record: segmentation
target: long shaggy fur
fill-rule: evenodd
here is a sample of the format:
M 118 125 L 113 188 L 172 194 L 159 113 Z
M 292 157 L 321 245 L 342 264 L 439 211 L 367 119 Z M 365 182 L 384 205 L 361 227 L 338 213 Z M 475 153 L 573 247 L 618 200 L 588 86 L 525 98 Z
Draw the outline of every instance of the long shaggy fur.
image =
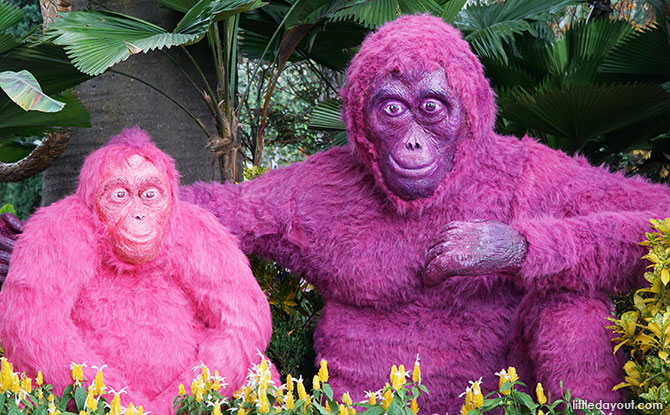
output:
M 182 197 L 211 211 L 240 238 L 242 249 L 276 260 L 316 285 L 326 302 L 315 336 L 317 359 L 327 358 L 336 393 L 347 391 L 362 400 L 362 391 L 383 388 L 392 364 L 411 366 L 419 353 L 429 396 L 422 413 L 458 413 L 468 381 L 483 378 L 483 390 L 497 390 L 498 380 L 494 373 L 511 364 L 519 367 L 519 376 L 530 385 L 539 380 L 555 399 L 560 396 L 559 380 L 582 399 L 618 401 L 623 393 L 610 390 L 623 377 L 620 356 L 613 356 L 606 325 L 609 308 L 606 293 L 631 289 L 641 283 L 644 249 L 637 245 L 648 228 L 648 218 L 668 216 L 670 189 L 635 178 L 626 178 L 551 149 L 530 138 L 502 137 L 492 131 L 496 110 L 493 93 L 479 63 L 458 31 L 433 16 L 408 16 L 391 22 L 367 38 L 349 69 L 343 95 L 350 145 L 319 153 L 302 162 L 268 173 L 242 185 L 198 184 L 182 190 Z M 465 107 L 467 133 L 458 146 L 453 168 L 432 198 L 409 202 L 399 199 L 385 185 L 365 123 L 364 106 L 368 89 L 374 79 L 393 71 L 430 71 L 444 68 L 450 86 Z M 492 274 L 473 277 L 456 276 L 433 288 L 425 288 L 422 281 L 427 253 L 432 241 L 450 221 L 495 220 L 510 224 L 528 239 L 528 254 L 519 275 Z
M 41 370 L 46 381 L 54 384 L 58 393 L 71 382 L 69 366 L 71 362 L 86 363 L 85 378 L 91 381 L 95 375 L 94 366 L 103 367 L 106 384 L 117 391 L 129 387 L 121 402 L 133 401 L 156 414 L 169 414 L 180 383 L 188 385 L 196 375 L 192 368 L 203 362 L 213 371 L 217 368 L 230 384 L 224 393 L 230 396 L 243 383 L 248 369 L 268 343 L 271 335 L 271 317 L 268 303 L 251 272 L 246 256 L 238 249 L 236 240 L 208 211 L 177 199 L 175 191 L 179 178 L 173 160 L 152 144 L 148 136 L 138 128 L 125 131 L 88 157 L 82 170 L 77 193 L 40 210 L 30 218 L 14 251 L 8 277 L 0 294 L 0 335 L 6 356 L 18 369 L 32 375 Z M 137 153 L 152 161 L 171 183 L 174 205 L 160 255 L 144 265 L 125 264 L 115 258 L 105 239 L 100 237 L 98 215 L 92 210 L 105 164 L 123 159 Z

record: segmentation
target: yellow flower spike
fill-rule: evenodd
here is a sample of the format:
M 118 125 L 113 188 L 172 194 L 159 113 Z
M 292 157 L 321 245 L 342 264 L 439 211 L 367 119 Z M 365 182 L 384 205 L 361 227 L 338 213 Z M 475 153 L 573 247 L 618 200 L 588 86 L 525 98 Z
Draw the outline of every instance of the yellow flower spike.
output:
M 21 387 L 21 382 L 18 374 L 14 373 L 12 376 L 12 383 L 10 387 L 10 391 L 16 394 L 20 391 Z
M 466 405 L 463 405 L 461 409 L 461 415 L 466 415 L 469 410 L 468 410 Z
M 384 410 L 388 410 L 388 408 L 393 398 L 392 394 L 391 389 L 385 389 L 387 390 L 383 393 L 382 400 L 382 405 L 384 409 Z
M 354 403 L 353 402 L 350 396 L 346 391 L 342 396 L 342 402 L 349 406 L 350 406 Z
M 44 398 L 43 395 L 42 389 L 38 389 L 38 403 L 42 403 Z
M 58 411 L 55 406 L 55 399 L 53 394 L 51 394 L 48 399 L 49 400 L 48 409 L 48 413 L 51 415 L 55 415 L 61 411 Z
M 544 412 L 542 410 L 538 410 L 537 415 L 544 415 Z
M 108 415 L 119 415 L 121 414 L 121 410 L 120 395 L 119 393 L 115 393 L 110 404 L 110 411 Z
M 510 382 L 515 382 L 519 379 L 517 375 L 516 369 L 513 367 L 508 367 L 508 371 L 507 372 L 510 379 Z
M 260 397 L 258 405 L 258 409 L 259 413 L 265 413 L 269 412 L 270 408 L 269 402 L 267 398 L 267 395 L 263 394 Z
M 85 405 L 85 409 L 93 411 L 96 411 L 98 403 L 94 396 L 94 385 L 90 385 L 88 389 L 87 399 L 86 400 Z
M 338 413 L 341 415 L 348 415 L 348 411 L 345 405 L 343 404 L 339 404 L 338 407 Z
M 497 374 L 499 377 L 499 390 L 502 395 L 510 395 L 512 389 L 508 389 L 504 391 L 502 391 L 503 386 L 505 382 L 511 382 L 509 374 L 503 369 L 498 373 Z
M 415 400 L 417 399 L 412 399 L 410 404 L 410 408 L 414 415 L 417 415 L 419 410 L 417 401 Z
M 180 383 L 178 391 L 179 391 L 179 396 L 184 396 L 186 393 L 184 385 Z
M 36 382 L 37 386 L 42 386 L 43 382 L 43 376 L 41 371 L 38 371 L 36 379 Z
M 420 367 L 419 356 L 417 353 L 417 356 L 412 374 L 412 381 L 417 384 L 421 384 L 421 372 Z
M 539 403 L 543 405 L 547 402 L 547 399 L 544 393 L 543 387 L 541 383 L 537 383 L 536 390 L 536 395 Z
M 331 412 L 329 405 L 328 401 L 327 403 L 326 401 L 325 407 L 326 411 Z
M 125 413 L 125 415 L 136 415 L 136 409 L 133 403 L 131 403 L 133 402 L 129 403 Z
M 352 407 L 350 408 L 349 409 L 349 414 L 347 415 L 356 415 L 356 410 Z
M 71 375 L 74 382 L 78 384 L 78 383 L 83 381 L 83 365 L 73 363 L 70 365 L 71 371 Z
M 215 370 L 214 378 L 215 378 L 214 382 L 212 386 L 212 390 L 217 391 L 221 388 L 221 378 L 218 370 Z
M 319 376 L 317 375 L 316 374 L 313 378 L 313 390 L 320 390 L 320 385 Z
M 141 405 L 137 407 L 136 411 L 136 415 L 143 415 L 143 410 L 144 412 L 142 405 Z
M 24 377 L 21 381 L 21 389 L 27 393 L 28 394 L 30 394 L 32 391 L 32 379 L 27 377 Z
M 103 380 L 103 375 L 102 368 L 99 368 L 97 372 L 93 383 L 94 387 L 94 393 L 98 395 L 103 394 L 105 391 L 106 387 Z
M 246 415 L 246 411 L 242 408 L 241 407 L 238 411 L 237 415 Z
M 294 389 L 294 384 L 292 376 L 289 374 L 288 373 L 286 380 L 286 385 L 287 391 L 293 391 Z
M 307 396 L 304 385 L 302 381 L 298 381 L 297 390 L 299 399 L 304 400 Z
M 263 356 L 262 359 L 260 367 L 261 368 L 260 370 L 261 376 L 265 374 L 267 372 L 268 368 L 268 364 L 265 358 Z
M 212 413 L 212 415 L 222 415 L 221 406 L 219 404 L 215 404 Z
M 481 392 L 480 385 L 480 381 L 477 381 L 473 383 L 472 387 L 472 391 L 471 400 L 473 409 L 479 408 L 483 406 L 483 402 L 484 398 Z
M 285 405 L 288 410 L 292 410 L 293 409 L 295 404 L 294 400 L 293 393 L 289 391 L 287 394 L 285 402 Z
M 377 403 L 376 395 L 375 393 L 371 393 L 369 397 L 369 404 L 372 405 L 376 405 Z
M 389 376 L 392 385 L 393 384 L 395 379 L 396 379 L 397 373 L 398 370 L 396 365 L 393 365 L 391 370 L 390 377 Z
M 202 372 L 202 377 L 205 381 L 209 379 L 210 377 L 210 372 L 207 366 L 203 365 L 201 370 Z
M 88 412 L 85 410 L 81 410 L 79 414 L 80 415 L 88 415 Z
M 329 375 L 327 365 L 327 361 L 323 358 L 320 363 L 320 368 L 318 372 L 318 376 L 320 380 L 320 381 L 324 383 L 328 381 L 329 377 Z

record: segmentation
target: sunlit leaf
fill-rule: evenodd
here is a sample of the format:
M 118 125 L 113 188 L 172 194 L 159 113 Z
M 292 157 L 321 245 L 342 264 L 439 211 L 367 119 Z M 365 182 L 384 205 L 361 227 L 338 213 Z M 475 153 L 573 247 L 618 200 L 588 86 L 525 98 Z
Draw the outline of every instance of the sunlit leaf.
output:
M 0 72 L 0 88 L 18 105 L 26 111 L 55 112 L 62 110 L 65 105 L 64 103 L 53 99 L 42 92 L 42 90 L 36 78 L 29 71 L 23 70 L 19 72 L 8 71 Z
M 439 5 L 433 0 L 372 0 L 365 2 L 354 2 L 354 5 L 345 8 L 333 14 L 332 21 L 351 20 L 370 28 L 378 27 L 387 22 L 395 19 L 401 15 L 405 14 L 428 13 L 440 16 L 442 11 Z

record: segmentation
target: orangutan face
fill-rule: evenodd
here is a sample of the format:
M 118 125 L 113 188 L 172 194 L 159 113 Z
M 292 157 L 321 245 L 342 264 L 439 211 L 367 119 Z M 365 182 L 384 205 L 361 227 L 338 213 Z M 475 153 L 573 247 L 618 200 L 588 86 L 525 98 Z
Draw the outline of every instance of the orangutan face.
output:
M 96 202 L 98 215 L 108 231 L 113 247 L 113 251 L 121 261 L 132 264 L 140 264 L 152 261 L 159 254 L 172 205 L 168 177 L 159 171 L 151 161 L 135 153 L 124 162 L 108 166 L 99 187 L 99 192 Z

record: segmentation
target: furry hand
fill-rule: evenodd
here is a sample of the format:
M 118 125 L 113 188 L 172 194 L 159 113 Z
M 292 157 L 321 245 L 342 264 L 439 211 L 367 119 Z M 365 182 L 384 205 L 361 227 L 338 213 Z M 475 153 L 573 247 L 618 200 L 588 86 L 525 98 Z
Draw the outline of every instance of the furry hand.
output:
M 495 221 L 478 220 L 465 222 L 451 222 L 442 230 L 434 241 L 428 253 L 427 265 L 424 280 L 424 284 L 428 287 L 436 286 L 450 276 L 459 275 L 480 275 L 496 272 L 517 272 L 526 257 L 527 243 L 523 235 L 507 224 Z
M 9 261 L 12 253 L 15 241 L 23 231 L 23 227 L 21 222 L 17 217 L 10 213 L 2 213 L 0 216 L 0 285 L 3 283 L 7 275 L 9 265 Z

